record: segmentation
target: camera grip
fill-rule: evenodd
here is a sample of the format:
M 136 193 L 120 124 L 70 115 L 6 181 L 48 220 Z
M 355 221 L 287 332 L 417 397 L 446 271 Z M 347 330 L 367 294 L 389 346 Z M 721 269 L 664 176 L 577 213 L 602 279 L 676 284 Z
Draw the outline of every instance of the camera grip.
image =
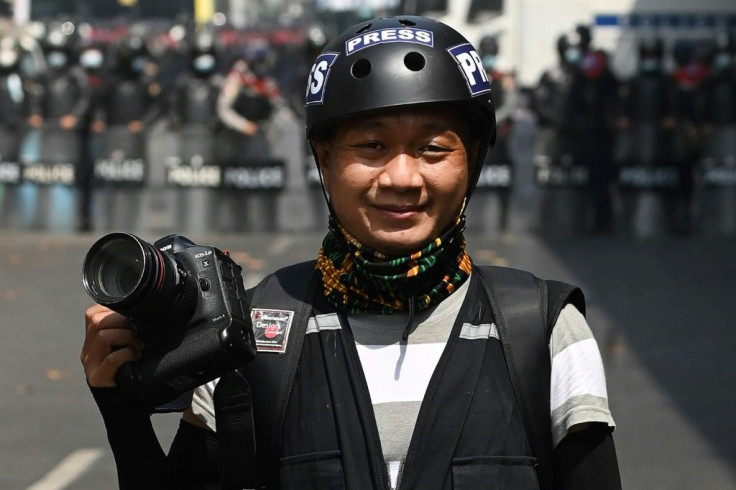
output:
M 215 379 L 249 362 L 255 354 L 255 347 L 252 338 L 252 327 L 241 320 L 234 319 L 226 328 L 204 327 L 190 332 L 186 335 L 157 346 L 155 352 L 148 352 L 139 362 L 123 364 L 114 378 L 117 384 L 135 403 L 150 410 L 174 399 L 183 393 Z

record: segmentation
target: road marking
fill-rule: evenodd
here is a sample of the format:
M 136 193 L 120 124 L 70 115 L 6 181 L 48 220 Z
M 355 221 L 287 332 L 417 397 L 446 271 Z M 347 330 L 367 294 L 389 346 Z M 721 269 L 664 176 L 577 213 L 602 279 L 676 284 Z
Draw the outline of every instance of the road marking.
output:
M 71 453 L 41 479 L 25 490 L 62 490 L 77 479 L 83 474 L 99 459 L 103 456 L 104 450 L 97 448 L 89 448 L 85 449 L 79 449 Z

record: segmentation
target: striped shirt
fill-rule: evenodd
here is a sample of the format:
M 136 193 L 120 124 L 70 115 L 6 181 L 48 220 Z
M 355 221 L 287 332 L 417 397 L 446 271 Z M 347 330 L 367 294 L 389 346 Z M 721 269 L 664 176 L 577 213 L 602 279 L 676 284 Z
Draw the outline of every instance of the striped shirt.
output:
M 406 456 L 423 397 L 433 373 L 447 342 L 451 330 L 471 282 L 467 280 L 457 291 L 437 306 L 416 314 L 412 331 L 407 344 L 401 343 L 401 337 L 408 320 L 407 314 L 391 315 L 362 314 L 350 316 L 349 321 L 371 397 L 383 452 L 391 479 L 392 488 L 396 487 L 402 462 Z M 601 357 L 594 337 L 583 315 L 573 305 L 568 305 L 561 312 L 553 331 L 549 346 L 552 363 L 550 408 L 554 446 L 562 440 L 572 425 L 589 422 L 599 422 L 615 427 L 608 405 L 605 377 Z M 196 390 L 192 405 L 192 410 L 214 430 L 214 410 L 212 399 L 215 381 Z M 336 314 L 326 314 L 310 318 L 307 330 L 307 336 L 325 330 L 341 328 Z M 466 325 L 461 329 L 461 336 L 468 339 L 499 338 L 495 325 Z

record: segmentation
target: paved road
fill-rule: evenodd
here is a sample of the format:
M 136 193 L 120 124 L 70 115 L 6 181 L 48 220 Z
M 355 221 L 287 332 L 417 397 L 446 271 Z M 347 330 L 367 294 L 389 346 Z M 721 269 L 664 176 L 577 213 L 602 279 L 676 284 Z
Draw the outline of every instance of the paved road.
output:
M 616 440 L 626 489 L 736 489 L 736 426 L 733 415 L 736 411 L 736 363 L 732 352 L 736 351 L 734 284 L 736 269 L 735 239 L 697 237 L 642 240 L 611 237 L 545 240 L 526 232 L 506 235 L 469 231 L 472 252 L 477 262 L 503 264 L 535 270 L 540 276 L 576 282 L 585 288 L 590 307 L 589 318 L 605 356 L 612 409 L 618 425 Z M 105 441 L 104 427 L 85 386 L 78 357 L 83 334 L 82 311 L 90 303 L 81 286 L 81 263 L 86 250 L 99 235 L 49 234 L 0 230 L 0 321 L 3 336 L 0 345 L 0 419 L 6 422 L 0 436 L 0 489 L 68 489 L 85 490 L 115 488 L 115 467 Z M 291 234 L 190 236 L 194 240 L 229 249 L 246 270 L 246 283 L 254 283 L 267 272 L 285 263 L 314 257 L 321 238 L 320 231 Z M 176 416 L 156 416 L 155 422 L 165 446 L 176 428 Z M 141 235 L 150 241 L 158 237 Z

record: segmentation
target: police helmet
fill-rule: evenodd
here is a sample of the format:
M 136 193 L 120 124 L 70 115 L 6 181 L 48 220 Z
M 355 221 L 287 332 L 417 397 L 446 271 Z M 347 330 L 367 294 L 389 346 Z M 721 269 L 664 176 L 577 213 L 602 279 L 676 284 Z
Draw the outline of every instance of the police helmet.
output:
M 149 55 L 147 33 L 146 28 L 139 23 L 130 27 L 128 31 L 119 41 L 117 47 L 117 53 L 119 61 L 124 63 L 139 57 L 144 57 Z
M 45 34 L 42 43 L 45 50 L 50 51 L 62 51 L 71 52 L 75 48 L 78 41 L 78 32 L 75 24 L 68 20 L 55 20 L 49 22 L 45 30 Z
M 657 59 L 662 59 L 664 52 L 664 47 L 662 39 L 660 37 L 652 36 L 645 36 L 640 39 L 638 49 L 640 58 Z
M 14 70 L 18 68 L 23 52 L 20 42 L 16 36 L 11 35 L 0 38 L 0 69 L 5 70 Z
M 592 32 L 590 27 L 586 25 L 580 24 L 575 27 L 575 33 L 577 34 L 578 38 L 579 45 L 582 51 L 586 51 L 589 49 L 592 42 Z
M 694 44 L 692 40 L 688 39 L 678 39 L 674 44 L 672 51 L 672 55 L 674 60 L 677 65 L 681 66 L 686 64 L 693 60 L 694 50 Z
M 499 44 L 497 38 L 494 36 L 484 36 L 480 41 L 479 45 L 479 49 L 481 56 L 489 55 L 496 56 L 499 54 Z
M 472 126 L 482 143 L 469 189 L 470 194 L 478 177 L 486 150 L 491 147 L 495 139 L 495 115 L 489 80 L 479 55 L 467 39 L 448 26 L 435 20 L 417 16 L 399 16 L 372 20 L 355 25 L 330 41 L 315 60 L 308 79 L 306 94 L 306 135 L 309 140 L 320 140 L 328 136 L 330 128 L 341 119 L 381 109 L 436 103 L 448 103 L 460 107 L 473 121 Z
M 207 28 L 198 28 L 190 31 L 187 36 L 186 43 L 191 56 L 197 56 L 203 54 L 214 54 L 217 46 L 216 34 L 213 29 Z

